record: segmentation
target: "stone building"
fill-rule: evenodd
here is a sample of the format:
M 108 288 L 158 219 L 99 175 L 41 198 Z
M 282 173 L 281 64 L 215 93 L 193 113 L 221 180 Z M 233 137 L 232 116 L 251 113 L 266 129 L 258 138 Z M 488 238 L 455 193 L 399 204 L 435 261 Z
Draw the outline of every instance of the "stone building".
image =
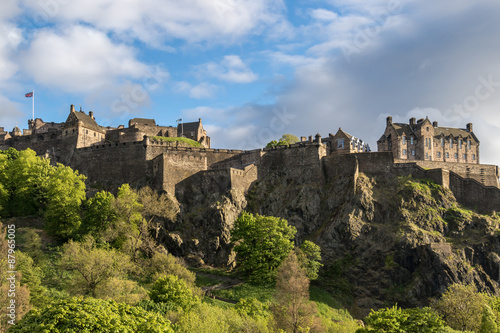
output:
M 322 140 L 322 142 L 327 144 L 331 154 L 359 153 L 360 152 L 370 152 L 370 148 L 368 144 L 362 140 L 347 133 L 340 128 L 335 135 L 329 133 L 329 137 Z
M 199 118 L 198 122 L 183 123 L 178 125 L 177 132 L 178 136 L 183 136 L 185 137 L 201 143 L 203 147 L 210 148 L 210 137 L 207 136 L 207 132 L 203 128 L 201 118 Z
M 475 164 L 479 164 L 479 141 L 473 131 L 473 127 L 472 123 L 467 124 L 465 129 L 443 127 L 439 127 L 437 120 L 431 123 L 429 118 L 416 120 L 415 118 L 411 118 L 408 123 L 393 123 L 390 115 L 386 120 L 386 128 L 384 133 L 381 138 L 377 141 L 378 151 L 388 151 L 392 152 L 395 159 L 403 160 L 451 162 Z

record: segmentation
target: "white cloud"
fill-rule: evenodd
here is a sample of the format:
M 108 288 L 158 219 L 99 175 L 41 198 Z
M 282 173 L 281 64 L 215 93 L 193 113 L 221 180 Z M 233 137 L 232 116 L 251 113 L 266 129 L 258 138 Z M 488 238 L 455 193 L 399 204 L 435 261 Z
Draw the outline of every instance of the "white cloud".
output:
M 204 74 L 210 77 L 216 78 L 220 80 L 235 83 L 247 83 L 255 81 L 258 77 L 255 73 L 254 74 L 248 65 L 243 62 L 239 56 L 235 55 L 227 55 L 219 62 L 221 63 L 210 62 L 197 67 L 197 71 L 199 71 Z
M 203 82 L 197 85 L 192 85 L 188 82 L 184 81 L 174 83 L 174 91 L 186 94 L 192 98 L 198 99 L 207 98 L 213 98 L 219 88 L 215 85 L 209 84 L 210 83 Z
M 131 36 L 151 45 L 158 47 L 173 39 L 178 39 L 193 43 L 204 42 L 208 41 L 216 44 L 232 43 L 250 34 L 261 33 L 268 28 L 283 22 L 282 12 L 285 7 L 281 0 L 257 0 L 253 1 L 239 0 L 188 0 L 184 1 L 170 0 L 88 0 L 84 1 L 58 1 L 63 3 L 48 9 L 41 0 L 32 6 L 32 10 L 48 12 L 52 20 L 63 23 L 83 22 L 91 24 L 100 29 L 113 32 L 124 37 Z
M 104 85 L 115 84 L 118 78 L 147 79 L 149 67 L 135 59 L 135 51 L 131 47 L 114 43 L 103 33 L 89 27 L 77 26 L 72 26 L 65 29 L 63 33 L 47 29 L 39 31 L 34 37 L 29 48 L 22 57 L 23 67 L 26 74 L 31 75 L 37 83 L 59 88 L 63 91 L 80 92 L 86 92 L 98 89 Z
M 5 127 L 5 131 L 11 131 L 15 124 L 19 124 L 18 125 L 21 129 L 22 127 L 21 121 L 24 121 L 25 116 L 20 110 L 20 106 L 16 103 L 9 100 L 6 96 L 0 95 L 0 118 L 2 122 L 0 126 Z

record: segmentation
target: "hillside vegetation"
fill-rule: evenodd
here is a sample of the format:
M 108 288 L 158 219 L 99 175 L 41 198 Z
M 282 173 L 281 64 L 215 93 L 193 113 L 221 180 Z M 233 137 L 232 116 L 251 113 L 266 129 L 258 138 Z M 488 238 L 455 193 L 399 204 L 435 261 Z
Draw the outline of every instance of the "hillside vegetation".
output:
M 30 150 L 19 152 L 11 149 L 0 153 L 0 248 L 1 330 L 12 332 L 82 332 L 99 331 L 154 332 L 449 332 L 459 331 L 495 332 L 500 324 L 500 302 L 498 284 L 500 268 L 499 217 L 482 215 L 458 205 L 450 191 L 430 181 L 403 177 L 340 176 L 319 182 L 306 172 L 298 176 L 286 170 L 273 170 L 254 185 L 247 195 L 237 191 L 203 193 L 193 185 L 178 197 L 144 188 L 134 189 L 125 183 L 115 193 L 86 191 L 85 178 L 69 168 L 39 158 Z M 11 300 L 15 300 L 15 319 L 9 317 Z M 15 296 L 10 296 L 9 289 L 15 289 Z

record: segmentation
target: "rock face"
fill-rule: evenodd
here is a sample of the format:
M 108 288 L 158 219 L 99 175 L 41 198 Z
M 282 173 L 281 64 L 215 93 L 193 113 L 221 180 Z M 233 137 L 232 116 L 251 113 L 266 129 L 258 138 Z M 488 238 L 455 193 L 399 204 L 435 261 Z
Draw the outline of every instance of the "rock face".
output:
M 354 313 L 365 314 L 367 310 L 397 303 L 401 306 L 422 306 L 445 291 L 448 285 L 455 282 L 474 283 L 479 290 L 498 295 L 500 274 L 500 240 L 497 235 L 500 217 L 480 215 L 459 207 L 451 192 L 429 181 L 420 181 L 410 177 L 372 176 L 357 173 L 351 174 L 333 173 L 324 168 L 323 174 L 277 167 L 271 169 L 254 184 L 247 195 L 237 191 L 226 192 L 201 190 L 195 183 L 187 184 L 179 199 L 181 212 L 178 222 L 167 228 L 171 231 L 165 242 L 170 251 L 186 257 L 194 264 L 204 263 L 221 266 L 233 266 L 235 257 L 230 245 L 230 231 L 236 218 L 243 209 L 253 213 L 281 217 L 297 228 L 296 244 L 300 245 L 306 238 L 321 246 L 324 267 L 319 281 L 327 289 L 350 302 Z

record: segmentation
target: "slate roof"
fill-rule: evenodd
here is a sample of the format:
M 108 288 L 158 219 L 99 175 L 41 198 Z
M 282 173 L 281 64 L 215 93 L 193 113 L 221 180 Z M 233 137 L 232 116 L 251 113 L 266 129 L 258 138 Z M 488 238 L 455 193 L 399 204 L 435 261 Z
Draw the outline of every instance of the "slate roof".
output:
M 103 131 L 103 129 L 97 124 L 95 120 L 88 115 L 83 111 L 74 111 L 76 112 L 71 112 L 69 116 L 68 117 L 67 121 L 71 122 L 72 114 L 76 119 L 78 121 L 82 121 L 82 122 L 87 128 L 92 129 L 98 131 Z
M 183 123 L 182 125 L 180 124 L 179 123 L 178 127 L 179 134 L 182 128 L 184 132 L 189 132 L 194 131 L 192 132 L 197 132 L 200 126 L 200 123 L 198 122 L 192 122 L 188 123 Z
M 451 136 L 455 138 L 461 136 L 464 138 L 469 136 L 470 135 L 476 142 L 480 142 L 479 141 L 473 132 L 469 132 L 465 129 L 455 128 L 436 127 L 435 129 L 434 127 L 435 136 L 439 136 L 444 135 L 444 137 L 448 137 Z
M 139 124 L 152 126 L 156 126 L 156 123 L 154 119 L 138 118 L 134 118 L 130 120 L 129 121 L 129 127 L 130 127 L 135 124 Z

